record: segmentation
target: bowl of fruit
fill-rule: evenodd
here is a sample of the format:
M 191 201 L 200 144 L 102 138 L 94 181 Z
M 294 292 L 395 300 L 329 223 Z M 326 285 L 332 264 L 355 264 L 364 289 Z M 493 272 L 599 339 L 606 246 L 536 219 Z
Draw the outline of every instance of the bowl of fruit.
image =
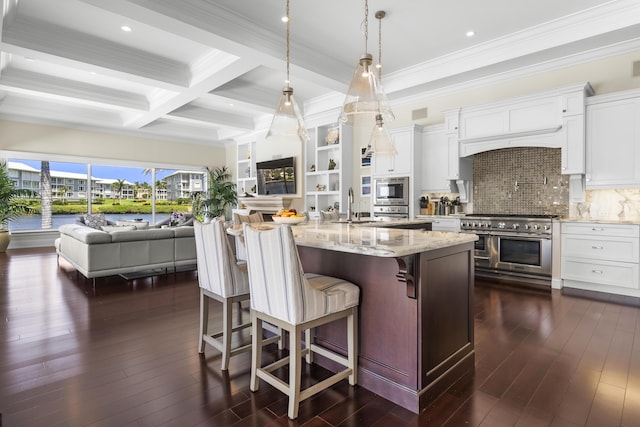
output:
M 306 216 L 297 212 L 295 209 L 280 209 L 278 213 L 272 216 L 273 222 L 281 224 L 298 224 L 303 222 L 306 220 Z

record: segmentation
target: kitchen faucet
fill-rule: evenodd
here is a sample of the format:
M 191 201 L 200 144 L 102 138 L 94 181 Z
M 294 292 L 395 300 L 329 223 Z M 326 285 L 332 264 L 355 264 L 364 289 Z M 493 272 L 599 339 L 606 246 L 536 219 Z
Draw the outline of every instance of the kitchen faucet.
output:
M 353 211 L 352 213 L 353 207 L 352 207 L 354 200 L 354 195 L 352 187 L 350 187 L 348 191 L 347 206 L 347 221 L 351 223 L 352 219 Z

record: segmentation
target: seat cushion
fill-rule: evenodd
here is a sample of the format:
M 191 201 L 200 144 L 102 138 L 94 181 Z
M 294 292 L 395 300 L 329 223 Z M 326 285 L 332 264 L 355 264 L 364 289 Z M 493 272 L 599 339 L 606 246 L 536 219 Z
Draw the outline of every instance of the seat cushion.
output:
M 310 320 L 321 317 L 328 314 L 341 311 L 359 304 L 359 295 L 360 291 L 359 287 L 352 283 L 338 278 L 311 273 L 305 273 L 305 278 L 316 295 L 312 298 L 306 298 L 307 302 L 311 302 L 314 304 L 304 307 L 307 312 L 304 316 L 305 320 Z

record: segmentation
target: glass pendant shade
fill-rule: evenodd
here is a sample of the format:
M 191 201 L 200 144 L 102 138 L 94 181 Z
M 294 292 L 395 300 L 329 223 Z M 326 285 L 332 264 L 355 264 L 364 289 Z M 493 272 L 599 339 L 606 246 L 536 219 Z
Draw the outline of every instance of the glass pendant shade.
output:
M 368 115 L 372 116 L 382 113 L 386 120 L 392 120 L 395 118 L 389 106 L 387 98 L 382 90 L 380 82 L 376 75 L 374 67 L 372 65 L 372 56 L 366 52 L 360 59 L 352 77 L 339 119 L 342 122 L 350 122 L 355 116 Z
M 387 129 L 384 125 L 382 114 L 376 114 L 376 122 L 373 128 L 369 144 L 374 155 L 396 155 L 397 151 L 390 135 Z
M 293 95 L 293 89 L 289 87 L 285 87 L 282 93 L 268 132 L 266 135 L 266 140 L 277 141 L 290 141 L 295 140 L 301 142 L 307 142 L 309 138 L 303 117 Z

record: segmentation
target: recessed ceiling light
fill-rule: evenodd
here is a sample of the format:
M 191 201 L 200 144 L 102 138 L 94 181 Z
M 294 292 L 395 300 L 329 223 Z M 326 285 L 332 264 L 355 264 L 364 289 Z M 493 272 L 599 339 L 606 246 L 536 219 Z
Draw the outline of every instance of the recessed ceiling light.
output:
M 125 32 L 131 32 L 132 30 L 132 28 L 126 25 L 122 25 L 124 26 L 121 26 L 121 30 Z
M 286 22 L 285 23 L 289 21 L 289 17 L 288 16 L 284 16 L 281 18 L 282 22 Z
M 475 32 L 471 30 L 469 31 L 467 31 L 466 34 L 467 37 L 473 37 L 475 34 Z

